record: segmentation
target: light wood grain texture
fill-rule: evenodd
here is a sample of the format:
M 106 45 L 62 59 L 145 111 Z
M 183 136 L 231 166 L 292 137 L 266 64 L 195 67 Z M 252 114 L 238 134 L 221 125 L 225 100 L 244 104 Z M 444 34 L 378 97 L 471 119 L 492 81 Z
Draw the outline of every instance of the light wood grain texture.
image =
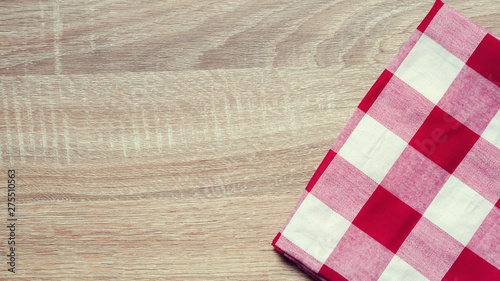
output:
M 7 239 L 0 239 L 0 280 L 308 280 L 307 276 L 276 253 L 269 243 L 280 229 L 314 171 L 366 92 L 430 9 L 433 1 L 370 0 L 250 1 L 73 1 L 25 1 L 0 1 L 0 182 L 7 183 L 7 169 L 15 169 L 17 176 L 16 274 L 7 273 Z M 446 3 L 496 34 L 500 34 L 500 3 L 496 0 L 451 0 Z M 2 226 L 7 218 L 7 194 L 4 186 L 0 199 Z M 8 237 L 7 228 L 2 227 L 0 237 Z

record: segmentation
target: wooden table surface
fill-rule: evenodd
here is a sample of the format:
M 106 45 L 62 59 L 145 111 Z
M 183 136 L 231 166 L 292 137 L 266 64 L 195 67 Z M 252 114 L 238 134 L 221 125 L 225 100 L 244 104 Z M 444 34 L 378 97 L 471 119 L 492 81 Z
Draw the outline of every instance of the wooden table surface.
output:
M 285 221 L 313 173 L 367 91 L 430 9 L 434 1 L 369 0 L 251 1 L 159 1 L 26 0 L 0 2 L 0 181 L 4 183 L 0 200 L 2 225 L 8 226 L 15 217 L 15 273 L 8 272 L 10 227 L 0 227 L 0 280 L 309 280 L 307 276 L 275 252 L 270 243 Z M 500 2 L 496 0 L 448 0 L 447 4 L 494 33 L 500 34 Z M 9 169 L 15 170 L 15 213 L 9 217 L 7 181 Z

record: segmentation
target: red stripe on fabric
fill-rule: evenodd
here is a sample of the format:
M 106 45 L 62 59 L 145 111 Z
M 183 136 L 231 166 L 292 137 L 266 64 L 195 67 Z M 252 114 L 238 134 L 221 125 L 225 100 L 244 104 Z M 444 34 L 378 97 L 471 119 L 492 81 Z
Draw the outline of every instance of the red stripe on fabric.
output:
M 278 233 L 275 238 L 274 238 L 272 242 L 272 246 L 274 247 L 277 252 L 283 255 L 285 254 L 280 248 L 276 246 L 277 241 L 278 241 L 281 236 L 281 233 Z
M 437 0 L 427 15 L 417 28 L 417 30 L 421 31 L 423 34 L 435 16 L 439 11 L 444 4 L 442 1 L 438 0 Z
M 495 205 L 497 207 L 500 209 L 500 198 Z
M 384 71 L 380 76 L 375 83 L 368 92 L 364 98 L 361 102 L 358 107 L 360 109 L 366 113 L 373 104 L 392 77 L 393 75 L 394 74 L 387 70 L 384 70 Z
M 328 166 L 335 156 L 336 154 L 333 150 L 329 150 L 327 154 L 321 163 L 306 187 L 306 191 L 310 192 L 316 183 Z
M 325 265 L 323 265 L 320 270 L 319 273 L 319 274 L 325 278 L 330 281 L 345 281 L 349 280 L 345 278 L 337 272 Z
M 467 62 L 467 65 L 495 84 L 500 87 L 500 41 L 490 34 L 487 34 L 478 46 Z
M 446 274 L 442 280 L 444 281 L 451 280 L 471 280 L 492 281 L 496 281 L 500 280 L 500 270 L 486 261 L 468 248 L 465 248 L 455 262 Z

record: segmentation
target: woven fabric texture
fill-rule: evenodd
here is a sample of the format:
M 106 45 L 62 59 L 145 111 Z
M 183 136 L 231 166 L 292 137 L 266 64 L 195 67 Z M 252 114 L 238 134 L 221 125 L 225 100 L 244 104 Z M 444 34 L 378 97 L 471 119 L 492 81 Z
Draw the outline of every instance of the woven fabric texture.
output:
M 440 1 L 436 1 L 429 13 L 366 95 L 318 168 L 283 227 L 272 243 L 276 249 L 317 280 L 500 280 L 500 39 Z

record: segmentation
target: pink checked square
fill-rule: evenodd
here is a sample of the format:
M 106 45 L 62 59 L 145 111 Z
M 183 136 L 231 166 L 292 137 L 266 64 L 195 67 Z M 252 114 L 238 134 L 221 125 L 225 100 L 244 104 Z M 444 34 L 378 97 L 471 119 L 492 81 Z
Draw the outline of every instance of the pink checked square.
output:
M 326 266 L 332 270 L 322 269 L 323 273 L 333 270 L 348 280 L 377 280 L 391 260 L 394 254 L 386 248 L 380 244 L 367 234 L 355 226 L 351 225 L 339 243 L 325 263 Z
M 378 186 L 378 184 L 347 161 L 340 156 L 338 154 L 331 162 L 317 182 L 314 188 L 311 190 L 311 194 L 321 199 L 323 203 L 348 220 L 352 222 L 359 211 Z
M 427 219 L 423 217 L 418 223 L 402 245 L 397 254 L 402 259 L 421 273 L 430 280 L 441 280 L 460 254 L 464 246 Z
M 425 34 L 438 43 L 454 55 L 464 62 L 468 60 L 487 32 L 486 30 L 467 19 L 456 11 L 445 5 L 440 8 L 426 29 L 424 33 Z
M 463 182 L 493 204 L 495 204 L 500 198 L 500 149 L 499 149 L 487 141 L 482 138 L 480 138 L 461 163 L 454 172 L 454 176 Z
M 439 101 L 438 106 L 456 119 L 479 135 L 484 131 L 497 112 L 500 108 L 500 88 L 466 65 L 459 74 L 441 100 Z
M 487 34 L 467 62 L 467 65 L 485 77 L 496 85 L 500 87 L 500 40 L 496 38 L 491 34 Z
M 454 171 L 472 147 L 479 137 L 479 135 L 475 133 L 437 106 L 436 106 L 412 139 L 410 145 L 450 173 Z
M 450 176 L 450 174 L 409 145 L 403 152 L 401 156 L 393 166 L 380 185 L 417 211 L 423 214 L 434 198 Z
M 482 258 L 496 267 L 500 269 L 500 209 L 496 208 L 493 208 L 480 227 L 476 232 L 471 240 L 467 246 L 470 249 L 476 253 Z
M 396 253 L 403 242 L 421 217 L 419 213 L 406 204 L 381 186 L 379 186 L 361 210 L 352 223 L 355 225 L 393 252 Z
M 496 281 L 500 280 L 500 269 L 495 267 L 467 248 L 465 248 L 460 255 L 453 265 L 444 277 L 443 280 L 471 280 L 492 281 Z
M 394 75 L 388 82 L 373 105 L 368 112 L 369 115 L 408 143 L 417 131 L 433 108 L 434 104 L 427 99 L 414 89 Z

